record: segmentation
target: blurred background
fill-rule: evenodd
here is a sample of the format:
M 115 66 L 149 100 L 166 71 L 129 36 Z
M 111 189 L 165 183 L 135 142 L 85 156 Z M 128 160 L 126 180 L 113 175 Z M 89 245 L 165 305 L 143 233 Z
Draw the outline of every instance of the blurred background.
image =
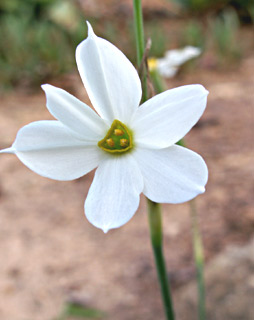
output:
M 168 50 L 192 46 L 202 49 L 200 55 L 182 65 L 174 77 L 164 79 L 165 88 L 200 82 L 210 91 L 207 110 L 201 120 L 186 137 L 188 147 L 202 155 L 208 164 L 210 175 L 206 193 L 196 199 L 205 249 L 208 320 L 252 320 L 254 312 L 254 251 L 253 168 L 254 44 L 254 0 L 143 0 L 146 36 L 151 38 L 152 44 L 149 56 L 161 59 Z M 30 171 L 11 155 L 0 155 L 0 320 L 52 320 L 77 319 L 146 320 L 163 319 L 162 307 L 150 245 L 145 200 L 142 196 L 139 211 L 128 224 L 106 235 L 89 224 L 83 214 L 83 204 L 94 173 L 72 182 L 59 182 L 40 177 Z M 39 85 L 49 83 L 61 87 L 91 105 L 78 75 L 75 60 L 75 48 L 87 35 L 85 20 L 91 23 L 96 34 L 110 41 L 123 51 L 135 65 L 136 54 L 131 0 L 0 0 L 0 150 L 11 145 L 19 128 L 32 121 L 52 118 L 45 106 L 45 97 Z M 165 252 L 178 320 L 197 319 L 197 308 L 194 265 L 192 251 L 189 204 L 163 206 Z

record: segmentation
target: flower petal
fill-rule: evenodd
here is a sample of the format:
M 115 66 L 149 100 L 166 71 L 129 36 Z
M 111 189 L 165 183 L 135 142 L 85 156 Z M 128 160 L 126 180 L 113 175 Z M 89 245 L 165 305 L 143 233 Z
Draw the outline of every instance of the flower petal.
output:
M 72 180 L 81 177 L 99 165 L 102 155 L 102 153 L 98 147 L 82 140 L 77 139 L 67 128 L 58 121 L 37 121 L 29 124 L 19 130 L 15 141 L 12 147 L 2 151 L 4 152 L 15 153 L 22 162 L 29 168 L 38 174 L 42 176 L 57 180 Z
M 139 205 L 139 196 L 143 189 L 143 179 L 139 168 L 136 162 L 130 154 L 125 155 L 110 157 L 102 162 L 96 171 L 94 179 L 85 202 L 85 213 L 88 220 L 95 226 L 106 232 L 110 229 L 120 227 L 132 218 Z
M 130 118 L 134 111 L 138 106 L 142 95 L 141 84 L 137 72 L 133 66 L 123 53 L 108 41 L 98 37 L 94 33 L 90 24 L 88 22 L 88 38 L 79 44 L 76 50 L 76 58 L 78 69 L 90 99 L 97 112 L 107 121 L 111 124 L 114 118 L 128 124 Z
M 181 65 L 187 61 L 194 58 L 199 56 L 201 53 L 202 52 L 200 48 L 191 46 L 187 46 L 181 49 L 175 49 L 167 51 L 164 58 L 160 60 L 166 59 L 164 60 L 166 61 L 173 66 L 177 66 L 177 67 Z
M 98 141 L 104 137 L 108 129 L 103 119 L 102 119 L 88 106 L 64 90 L 53 86 L 48 84 L 46 84 L 41 86 L 45 92 L 47 100 L 47 107 L 51 114 L 69 128 L 87 140 Z
M 163 203 L 181 203 L 189 200 L 201 193 L 205 191 L 204 187 L 208 178 L 208 172 L 207 167 L 203 159 L 196 153 L 180 146 L 175 145 L 168 148 L 158 150 L 140 149 L 135 152 L 134 156 L 138 163 L 144 178 L 144 188 L 143 192 L 147 197 L 153 201 Z
M 202 85 L 188 85 L 166 91 L 152 98 L 139 107 L 133 117 L 131 127 L 135 135 L 135 143 L 140 146 L 145 147 L 158 149 L 167 147 L 175 143 L 185 136 L 188 131 L 192 128 L 199 119 L 204 111 L 206 104 L 208 92 Z

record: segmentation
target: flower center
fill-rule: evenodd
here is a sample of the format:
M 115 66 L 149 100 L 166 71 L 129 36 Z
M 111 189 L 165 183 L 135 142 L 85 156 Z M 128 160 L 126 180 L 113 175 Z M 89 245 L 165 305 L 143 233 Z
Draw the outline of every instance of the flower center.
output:
M 132 136 L 129 130 L 123 123 L 118 120 L 114 120 L 111 126 L 106 135 L 103 139 L 98 142 L 98 146 L 105 151 L 112 153 L 123 153 L 131 149 L 133 145 L 132 142 Z

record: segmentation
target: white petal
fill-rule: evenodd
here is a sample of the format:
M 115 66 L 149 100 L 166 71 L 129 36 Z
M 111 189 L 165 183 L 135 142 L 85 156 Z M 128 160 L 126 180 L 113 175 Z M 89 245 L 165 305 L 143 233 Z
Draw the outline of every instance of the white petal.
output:
M 97 142 L 104 137 L 107 131 L 107 127 L 103 119 L 102 119 L 88 106 L 64 90 L 53 86 L 48 84 L 42 86 L 42 89 L 45 91 L 47 100 L 47 107 L 50 112 L 54 117 L 60 121 L 70 129 L 77 133 L 82 137 L 86 138 L 86 140 L 97 141 Z
M 120 227 L 132 218 L 139 205 L 139 196 L 143 189 L 143 179 L 139 168 L 136 162 L 131 155 L 123 155 L 119 156 L 112 156 L 102 162 L 96 171 L 94 179 L 85 202 L 85 213 L 89 221 L 95 226 L 106 232 L 110 229 Z
M 133 66 L 123 53 L 112 44 L 106 40 L 100 38 L 95 35 L 89 23 L 88 24 L 88 38 L 79 44 L 76 51 L 76 59 L 79 72 L 93 106 L 100 115 L 111 124 L 115 118 L 127 124 L 132 114 L 139 104 L 141 97 L 141 84 L 137 72 Z
M 96 145 L 91 145 L 85 141 L 77 139 L 76 138 L 69 129 L 68 129 L 58 121 L 37 121 L 39 122 L 34 122 L 20 129 L 13 145 L 8 151 L 12 153 L 15 153 L 22 162 L 29 168 L 38 174 L 42 176 L 57 180 L 72 180 L 81 177 L 99 165 L 102 155 L 102 153 Z
M 174 76 L 177 72 L 180 66 L 189 60 L 200 55 L 202 50 L 196 47 L 188 46 L 182 49 L 176 49 L 167 51 L 164 58 L 158 59 L 158 70 L 161 76 L 168 78 L 170 78 Z
M 181 203 L 189 200 L 201 193 L 205 191 L 204 187 L 208 178 L 208 172 L 207 167 L 203 159 L 196 153 L 185 148 L 176 145 L 165 149 L 156 150 L 142 149 L 137 150 L 134 155 L 139 164 L 139 166 L 144 178 L 144 188 L 143 192 L 147 197 L 153 201 L 161 203 Z
M 171 78 L 175 76 L 178 70 L 178 67 L 175 66 L 170 64 L 166 61 L 164 59 L 160 59 L 158 62 L 158 71 L 161 76 L 167 78 Z
M 168 61 L 168 63 L 169 63 L 174 66 L 179 66 L 186 62 L 187 61 L 200 55 L 201 53 L 201 49 L 197 47 L 187 46 L 181 49 L 176 49 L 167 51 L 164 59 Z
M 164 148 L 174 144 L 187 134 L 187 132 L 192 128 L 202 115 L 206 106 L 208 92 L 202 85 L 188 85 L 166 91 L 154 97 L 141 105 L 134 115 L 131 127 L 135 136 L 135 143 L 140 146 L 151 148 Z
M 11 147 L 9 148 L 8 148 L 0 150 L 0 153 L 7 153 L 14 154 L 15 152 L 15 150 Z

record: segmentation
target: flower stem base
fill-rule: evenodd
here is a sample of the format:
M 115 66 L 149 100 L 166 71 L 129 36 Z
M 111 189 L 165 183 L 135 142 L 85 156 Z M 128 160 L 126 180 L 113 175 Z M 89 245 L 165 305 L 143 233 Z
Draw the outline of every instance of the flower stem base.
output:
M 165 262 L 163 252 L 162 226 L 161 209 L 159 204 L 147 199 L 148 203 L 148 210 L 150 229 L 151 239 L 155 260 L 157 271 L 158 279 L 160 284 L 161 292 L 162 297 L 165 311 L 165 315 L 167 320 L 174 320 L 174 316 L 173 305 L 172 303 L 170 289 Z

